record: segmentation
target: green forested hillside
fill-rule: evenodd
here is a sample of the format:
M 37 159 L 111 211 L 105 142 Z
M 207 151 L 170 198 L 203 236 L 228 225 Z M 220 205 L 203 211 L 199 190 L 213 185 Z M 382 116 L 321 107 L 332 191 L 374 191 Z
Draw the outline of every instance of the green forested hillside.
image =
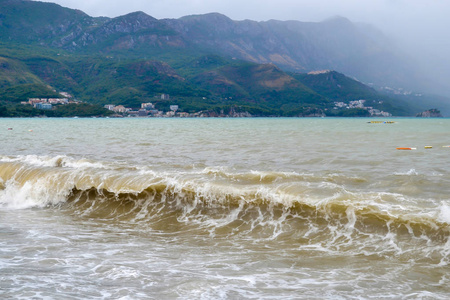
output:
M 333 101 L 348 103 L 348 102 L 361 99 L 366 100 L 366 106 L 370 106 L 380 110 L 389 112 L 394 115 L 399 116 L 405 116 L 410 115 L 416 108 L 408 104 L 408 101 L 401 101 L 397 98 L 392 98 L 385 94 L 381 93 L 370 87 L 354 79 L 348 77 L 343 74 L 333 71 L 326 70 L 326 71 L 313 72 L 309 73 L 295 73 L 291 75 L 316 92 Z M 348 115 L 348 112 L 344 112 L 343 116 Z M 364 115 L 364 112 L 359 112 Z M 359 113 L 357 110 L 355 113 Z
M 29 98 L 39 98 L 58 97 L 58 92 L 68 92 L 81 101 L 102 105 L 109 104 L 122 105 L 137 109 L 143 102 L 154 102 L 157 109 L 168 110 L 171 104 L 179 105 L 180 111 L 193 112 L 202 110 L 223 111 L 235 110 L 252 112 L 253 115 L 270 116 L 301 116 L 326 113 L 331 110 L 336 100 L 383 99 L 384 108 L 401 115 L 408 114 L 407 107 L 400 108 L 386 96 L 382 96 L 372 89 L 337 72 L 332 72 L 325 76 L 292 73 L 288 74 L 273 64 L 258 64 L 212 55 L 201 56 L 190 60 L 178 59 L 170 65 L 161 61 L 154 60 L 95 55 L 78 55 L 62 52 L 57 54 L 44 51 L 39 48 L 22 48 L 16 58 L 4 47 L 0 51 L 4 56 L 0 58 L 0 78 L 2 85 L 0 96 L 2 101 L 16 102 L 25 101 Z M 162 100 L 160 94 L 170 94 L 170 100 Z
M 0 0 L 0 41 L 25 45 L 32 45 L 60 51 L 67 51 L 73 54 L 100 55 L 139 59 L 162 60 L 172 65 L 181 57 L 186 60 L 193 59 L 202 55 L 211 54 L 263 64 L 272 63 L 286 71 L 305 72 L 324 69 L 336 70 L 366 82 L 373 82 L 379 85 L 415 87 L 421 83 L 420 76 L 414 65 L 398 52 L 392 42 L 380 32 L 350 21 L 340 16 L 319 22 L 283 21 L 272 20 L 265 22 L 258 22 L 249 20 L 235 21 L 223 15 L 216 13 L 188 16 L 177 19 L 157 19 L 142 12 L 135 12 L 113 18 L 97 18 L 89 16 L 83 12 L 62 7 L 56 4 L 37 1 L 17 0 Z
M 309 73 L 294 73 L 292 76 L 302 82 L 311 89 L 315 90 L 324 96 L 332 100 L 348 101 L 360 99 L 366 99 L 375 100 L 380 98 L 381 96 L 378 92 L 364 84 L 354 79 L 352 79 L 342 74 L 335 71 L 321 71 L 323 72 Z
M 10 108 L 11 103 L 19 103 L 30 98 L 44 98 L 59 97 L 59 92 L 68 92 L 80 101 L 99 105 L 114 104 L 138 109 L 141 103 L 153 102 L 157 109 L 165 111 L 173 104 L 179 105 L 179 111 L 190 112 L 205 111 L 246 111 L 258 116 L 284 116 L 337 115 L 333 109 L 335 101 L 369 100 L 371 106 L 399 115 L 416 115 L 418 105 L 409 107 L 408 102 L 388 97 L 361 83 L 335 71 L 315 74 L 289 73 L 278 67 L 292 65 L 289 69 L 302 69 L 300 61 L 308 62 L 309 68 L 321 65 L 321 61 L 313 61 L 299 44 L 295 43 L 296 56 L 284 53 L 282 47 L 270 47 L 267 40 L 287 35 L 294 41 L 305 25 L 299 22 L 235 22 L 222 15 L 212 14 L 186 17 L 176 20 L 158 20 L 140 11 L 116 18 L 93 18 L 80 11 L 68 9 L 55 4 L 18 0 L 0 0 L 0 103 L 16 113 L 24 110 Z M 348 31 L 344 34 L 350 40 L 355 38 L 355 27 L 347 20 L 335 20 L 333 24 L 341 26 Z M 334 53 L 318 49 L 322 56 L 332 60 L 336 58 Z M 318 26 L 328 34 L 332 31 L 328 22 Z M 161 99 L 162 94 L 170 95 L 169 99 Z M 316 38 L 308 35 L 311 41 Z

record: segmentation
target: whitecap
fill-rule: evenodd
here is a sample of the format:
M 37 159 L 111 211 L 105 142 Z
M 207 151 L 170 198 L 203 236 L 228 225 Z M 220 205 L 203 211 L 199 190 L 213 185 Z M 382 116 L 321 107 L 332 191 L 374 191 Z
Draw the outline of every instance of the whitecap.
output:
M 445 223 L 450 224 L 450 206 L 445 203 L 442 203 L 439 210 L 438 220 L 441 222 Z
M 401 176 L 407 175 L 408 176 L 416 176 L 420 174 L 414 169 L 410 169 L 409 171 L 405 172 L 395 172 L 394 175 Z

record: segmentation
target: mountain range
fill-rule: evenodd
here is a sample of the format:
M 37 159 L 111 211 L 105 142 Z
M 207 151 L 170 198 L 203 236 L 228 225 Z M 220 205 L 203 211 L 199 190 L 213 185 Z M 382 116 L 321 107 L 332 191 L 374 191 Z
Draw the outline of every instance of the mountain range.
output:
M 137 12 L 114 18 L 91 17 L 81 11 L 65 8 L 55 4 L 22 0 L 0 0 L 0 99 L 14 101 L 33 95 L 54 95 L 55 91 L 67 91 L 82 100 L 100 104 L 112 103 L 133 106 L 145 101 L 155 102 L 155 96 L 168 93 L 188 110 L 217 109 L 236 105 L 262 115 L 301 115 L 313 109 L 332 110 L 333 101 L 366 99 L 389 106 L 394 114 L 411 115 L 428 108 L 425 99 L 414 99 L 409 106 L 407 99 L 399 100 L 381 93 L 361 83 L 366 82 L 376 86 L 394 86 L 401 87 L 420 86 L 420 75 L 383 34 L 370 26 L 353 23 L 344 18 L 338 17 L 317 23 L 293 21 L 234 21 L 218 13 L 188 16 L 177 19 L 156 19 L 142 12 Z M 324 77 L 306 73 L 322 69 L 334 70 Z M 170 103 L 158 101 L 161 108 L 167 107 Z M 344 80 L 347 84 L 338 84 L 336 79 Z

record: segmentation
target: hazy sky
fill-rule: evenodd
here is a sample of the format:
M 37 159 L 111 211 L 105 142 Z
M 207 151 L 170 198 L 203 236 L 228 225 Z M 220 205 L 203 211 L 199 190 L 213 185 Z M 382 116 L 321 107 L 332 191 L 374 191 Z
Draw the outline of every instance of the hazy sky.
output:
M 79 9 L 92 16 L 101 16 L 114 17 L 136 11 L 142 11 L 158 19 L 167 18 L 178 18 L 185 15 L 218 12 L 224 14 L 234 20 L 248 19 L 262 21 L 272 19 L 283 20 L 320 21 L 336 15 L 346 17 L 354 22 L 365 22 L 376 26 L 406 49 L 412 57 L 416 58 L 422 66 L 430 72 L 450 78 L 450 0 L 47 0 L 44 2 L 54 2 L 66 7 Z

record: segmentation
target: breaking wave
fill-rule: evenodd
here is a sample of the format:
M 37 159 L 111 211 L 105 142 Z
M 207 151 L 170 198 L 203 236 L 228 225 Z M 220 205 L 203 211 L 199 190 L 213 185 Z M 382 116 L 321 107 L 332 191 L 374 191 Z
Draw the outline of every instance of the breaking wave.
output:
M 368 255 L 384 253 L 407 255 L 419 250 L 425 252 L 420 254 L 442 264 L 447 264 L 450 251 L 449 233 L 450 217 L 450 208 L 445 201 L 423 205 L 416 199 L 404 194 L 367 189 L 376 185 L 365 178 L 336 173 L 322 174 L 300 174 L 293 172 L 264 172 L 254 171 L 241 173 L 223 168 L 186 169 L 181 171 L 157 171 L 149 167 L 131 166 L 118 162 L 102 162 L 83 159 L 79 160 L 64 156 L 50 157 L 30 156 L 0 157 L 0 206 L 4 209 L 53 208 L 67 211 L 75 216 L 112 220 L 149 226 L 158 231 L 198 230 L 210 235 L 226 234 L 278 240 L 282 242 L 294 241 L 305 244 L 309 247 L 340 251 L 344 249 L 354 249 L 355 253 Z M 414 171 L 402 176 L 421 177 Z

